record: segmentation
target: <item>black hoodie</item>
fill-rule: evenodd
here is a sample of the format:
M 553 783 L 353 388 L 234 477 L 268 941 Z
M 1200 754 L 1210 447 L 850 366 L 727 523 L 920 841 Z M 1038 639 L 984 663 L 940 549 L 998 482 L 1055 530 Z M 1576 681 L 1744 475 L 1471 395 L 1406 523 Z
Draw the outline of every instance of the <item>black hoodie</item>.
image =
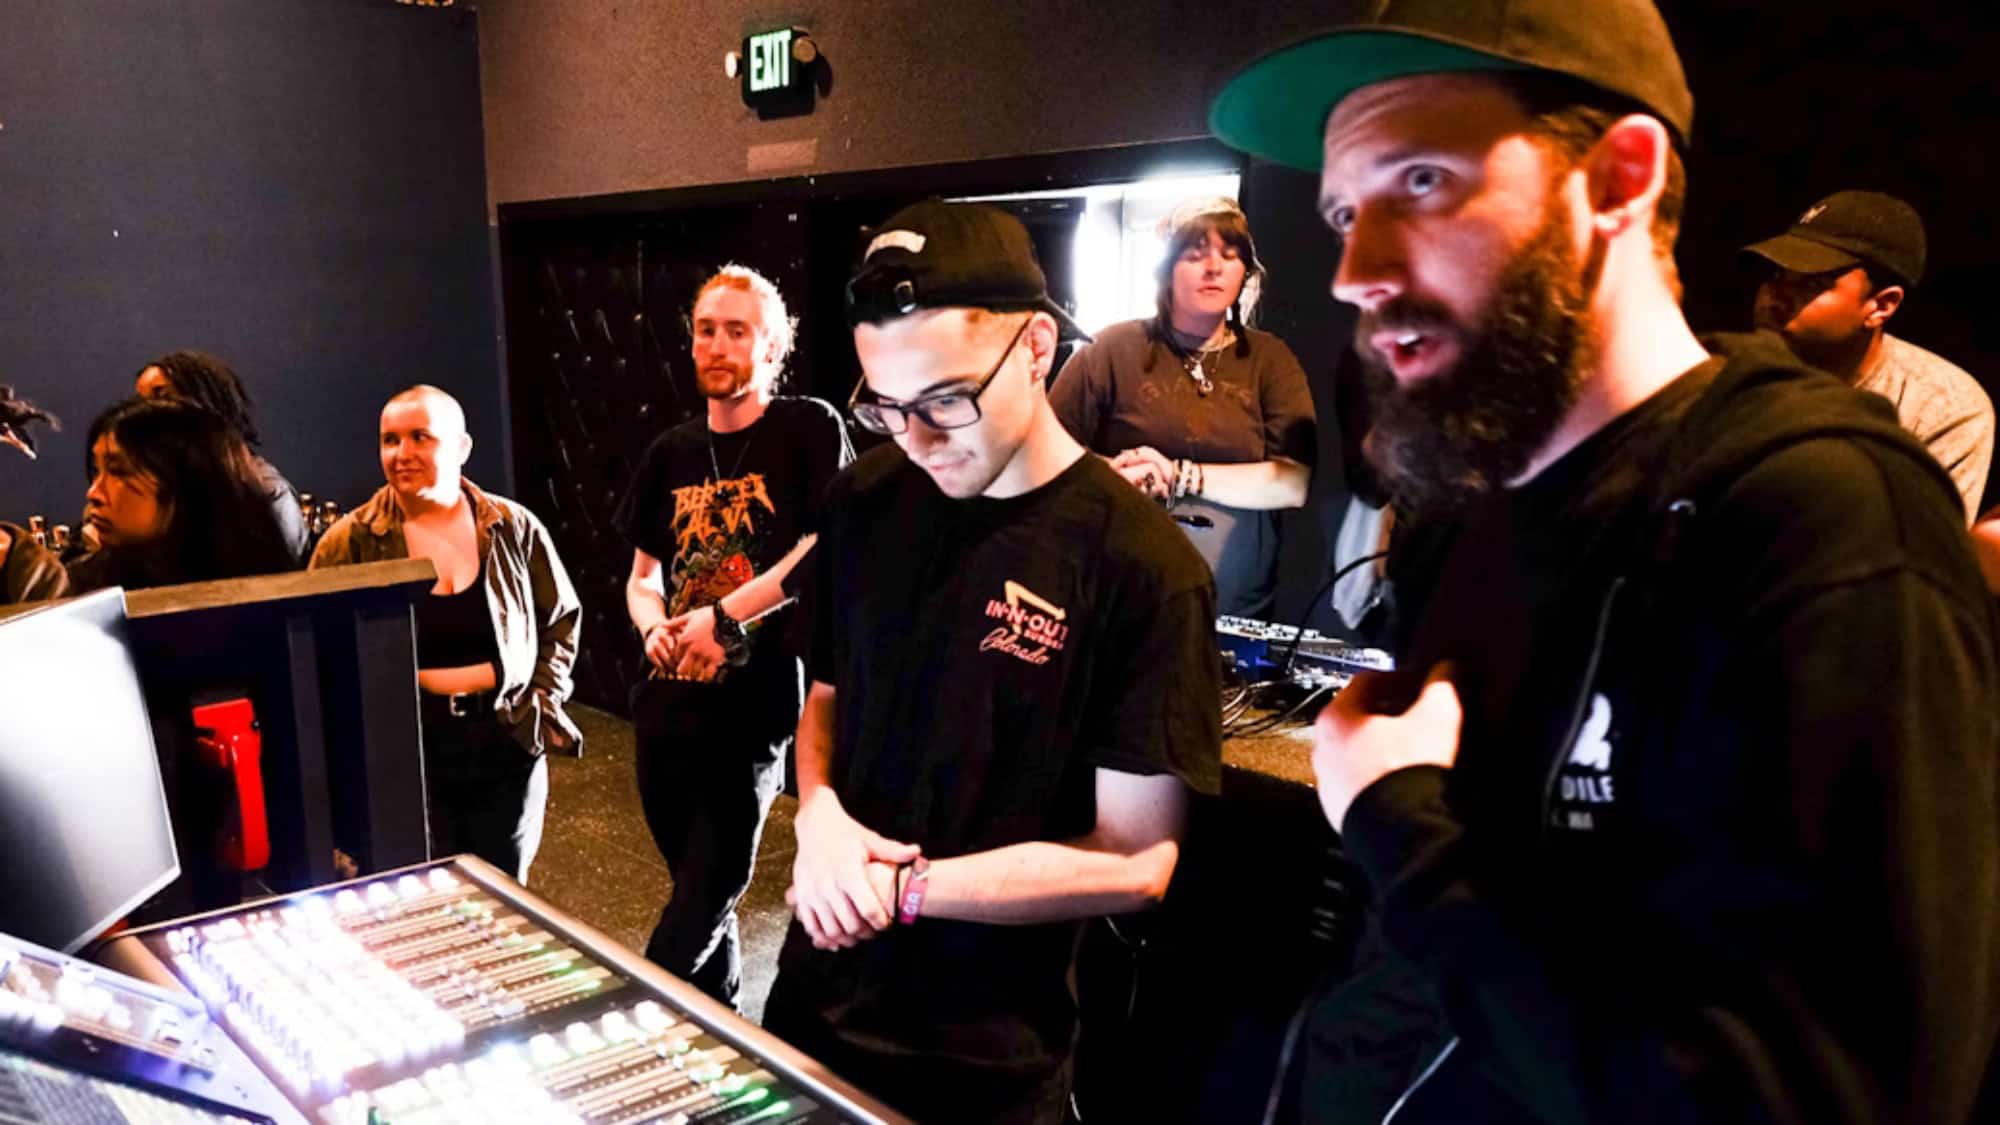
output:
M 2000 726 L 1992 607 L 1969 549 L 1953 484 L 1881 400 L 1801 367 L 1769 336 L 1711 340 L 1717 355 L 1473 517 L 1455 550 L 1405 668 L 1449 661 L 1466 711 L 1456 767 L 1397 770 L 1362 792 L 1343 824 L 1346 846 L 1377 886 L 1381 933 L 1422 979 L 1450 1035 L 1395 1113 L 1394 1122 L 1955 1122 L 1971 1120 L 2000 1026 Z

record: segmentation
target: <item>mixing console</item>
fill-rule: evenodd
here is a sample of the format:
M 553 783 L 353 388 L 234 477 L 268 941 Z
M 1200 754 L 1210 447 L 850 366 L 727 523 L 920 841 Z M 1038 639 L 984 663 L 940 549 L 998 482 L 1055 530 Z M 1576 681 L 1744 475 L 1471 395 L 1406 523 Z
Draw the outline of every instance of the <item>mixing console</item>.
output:
M 1309 687 L 1341 687 L 1358 672 L 1393 670 L 1394 662 L 1384 651 L 1350 645 L 1312 630 L 1246 618 L 1224 616 L 1217 619 L 1217 635 L 1227 666 L 1244 681 L 1265 681 L 1283 674 Z M 1291 663 L 1288 674 L 1282 665 L 1289 656 Z
M 187 987 L 308 1119 L 331 1125 L 418 1125 L 470 1122 L 568 1123 L 602 1125 L 877 1121 L 895 1118 L 805 1059 L 683 984 L 548 908 L 485 864 L 463 858 L 135 932 L 114 945 L 112 959 L 124 965 L 139 951 Z
M 181 991 L 161 988 L 10 937 L 0 936 L 0 1125 L 69 1125 L 79 1123 L 269 1122 L 269 1112 L 289 1113 L 285 1100 L 209 1018 L 200 1003 Z

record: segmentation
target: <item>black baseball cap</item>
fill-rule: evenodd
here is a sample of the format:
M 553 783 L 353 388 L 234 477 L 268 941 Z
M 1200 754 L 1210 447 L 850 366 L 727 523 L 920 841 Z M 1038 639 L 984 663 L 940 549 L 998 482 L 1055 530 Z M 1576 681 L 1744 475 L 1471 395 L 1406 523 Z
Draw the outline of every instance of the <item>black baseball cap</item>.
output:
M 1363 21 L 1327 30 L 1262 55 L 1232 77 L 1210 105 L 1210 131 L 1229 145 L 1263 159 L 1311 172 L 1322 168 L 1324 127 L 1335 106 L 1356 90 L 1389 80 L 1423 74 L 1461 72 L 1545 72 L 1567 76 L 1620 97 L 1662 120 L 1684 150 L 1692 133 L 1693 99 L 1667 27 L 1651 0 L 1376 0 L 1373 13 Z
M 1054 316 L 1064 336 L 1089 339 L 1068 313 L 1051 299 L 1027 229 L 1013 214 L 984 204 L 950 203 L 934 198 L 904 208 L 875 229 L 845 292 L 849 326 L 893 319 L 926 308 L 977 308 L 995 312 L 1039 310 Z
M 1794 273 L 1817 274 L 1863 265 L 1885 274 L 1909 288 L 1920 282 L 1926 263 L 1926 238 L 1921 218 L 1908 203 L 1887 194 L 1862 191 L 1841 191 L 1814 204 L 1784 234 L 1744 247 L 1744 252 L 1758 256 Z

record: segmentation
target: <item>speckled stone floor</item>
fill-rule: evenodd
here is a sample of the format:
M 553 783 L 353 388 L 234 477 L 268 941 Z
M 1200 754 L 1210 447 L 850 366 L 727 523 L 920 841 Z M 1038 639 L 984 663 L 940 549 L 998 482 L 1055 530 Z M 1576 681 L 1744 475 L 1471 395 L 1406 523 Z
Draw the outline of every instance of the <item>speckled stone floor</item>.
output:
M 569 709 L 586 736 L 587 753 L 580 759 L 551 755 L 550 795 L 544 839 L 530 874 L 529 888 L 635 950 L 643 950 L 661 908 L 671 896 L 672 877 L 646 829 L 634 780 L 634 741 L 630 724 L 609 713 L 573 706 Z M 767 820 L 752 885 L 739 911 L 745 949 L 743 1008 L 750 1019 L 759 1020 L 774 975 L 777 955 L 790 915 L 783 900 L 796 847 L 791 824 L 797 801 L 781 794 Z

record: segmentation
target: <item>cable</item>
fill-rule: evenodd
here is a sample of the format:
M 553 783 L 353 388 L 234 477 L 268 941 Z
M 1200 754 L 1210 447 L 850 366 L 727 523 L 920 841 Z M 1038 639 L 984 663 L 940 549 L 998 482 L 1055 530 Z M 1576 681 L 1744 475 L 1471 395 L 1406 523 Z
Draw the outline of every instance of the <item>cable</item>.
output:
M 1307 621 L 1322 598 L 1327 597 L 1339 580 L 1360 566 L 1387 557 L 1387 549 L 1358 557 L 1337 568 L 1326 582 L 1307 604 L 1295 627 L 1294 635 L 1278 673 L 1280 679 L 1289 677 Z
M 1282 712 L 1265 716 L 1231 732 L 1231 737 L 1256 737 L 1275 730 L 1304 711 L 1322 697 L 1334 690 L 1333 685 L 1322 685 L 1309 693 L 1298 702 Z

